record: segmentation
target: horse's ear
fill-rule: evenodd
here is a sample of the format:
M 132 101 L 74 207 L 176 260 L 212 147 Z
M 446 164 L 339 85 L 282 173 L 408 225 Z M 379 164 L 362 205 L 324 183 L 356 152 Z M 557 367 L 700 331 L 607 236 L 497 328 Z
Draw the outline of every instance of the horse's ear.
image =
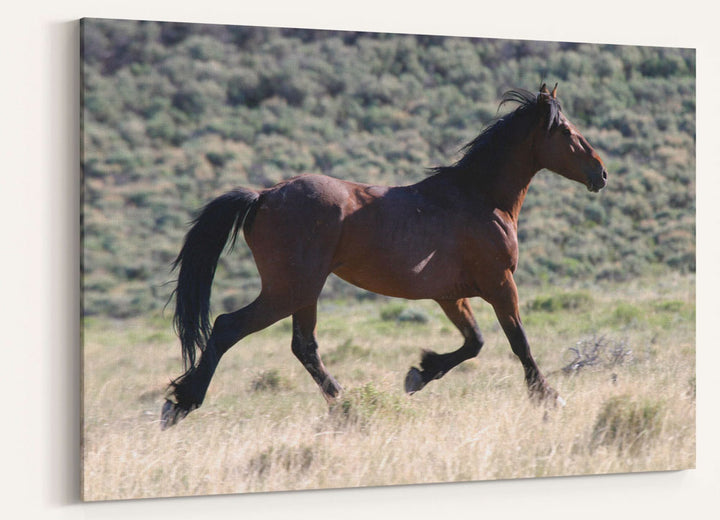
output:
M 551 97 L 554 99 L 556 99 L 556 98 L 558 83 L 556 83 L 551 93 Z
M 551 94 L 546 84 L 543 83 L 537 96 L 537 100 L 538 104 L 544 105 L 549 104 Z

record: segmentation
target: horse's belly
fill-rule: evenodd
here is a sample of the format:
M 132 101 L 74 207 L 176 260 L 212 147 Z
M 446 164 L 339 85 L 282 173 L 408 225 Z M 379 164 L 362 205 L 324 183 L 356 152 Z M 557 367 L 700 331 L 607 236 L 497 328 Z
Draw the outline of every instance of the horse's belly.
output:
M 410 299 L 435 299 L 458 298 L 471 295 L 458 293 L 472 292 L 471 284 L 465 283 L 460 279 L 459 274 L 453 267 L 449 266 L 443 270 L 439 265 L 431 265 L 435 256 L 433 252 L 411 264 L 396 263 L 388 262 L 378 263 L 366 258 L 359 258 L 354 262 L 349 262 L 337 267 L 333 272 L 342 279 L 365 290 L 388 296 Z

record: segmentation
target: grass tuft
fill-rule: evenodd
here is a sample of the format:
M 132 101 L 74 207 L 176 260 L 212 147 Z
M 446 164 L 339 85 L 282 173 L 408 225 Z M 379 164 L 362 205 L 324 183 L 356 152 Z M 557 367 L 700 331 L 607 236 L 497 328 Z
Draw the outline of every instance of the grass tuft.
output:
M 593 298 L 587 292 L 569 292 L 546 296 L 540 296 L 530 301 L 527 305 L 528 311 L 533 311 L 556 312 L 564 310 L 576 310 L 585 309 L 591 306 L 593 302 Z
M 279 371 L 275 369 L 271 369 L 262 372 L 255 377 L 251 382 L 250 387 L 252 392 L 271 392 L 289 389 L 291 388 L 289 381 L 281 375 Z
M 620 302 L 613 311 L 610 317 L 610 323 L 615 326 L 632 326 L 636 325 L 646 318 L 645 313 L 641 307 L 632 303 Z
M 390 303 L 382 308 L 380 311 L 380 318 L 384 321 L 393 321 L 401 323 L 412 323 L 423 324 L 429 321 L 428 315 L 423 311 L 419 309 L 411 308 L 401 303 Z
M 370 355 L 370 351 L 368 348 L 362 347 L 354 343 L 351 337 L 333 350 L 323 355 L 323 361 L 327 364 L 332 364 L 341 362 L 347 360 L 366 358 Z
M 610 397 L 605 403 L 598 415 L 592 430 L 591 449 L 601 445 L 616 446 L 618 451 L 636 454 L 643 448 L 647 446 L 651 440 L 659 436 L 662 426 L 662 418 L 664 407 L 662 403 L 650 399 L 636 400 L 627 395 Z
M 361 429 L 367 426 L 370 421 L 378 415 L 385 420 L 389 417 L 396 417 L 403 414 L 407 411 L 404 406 L 400 396 L 383 391 L 375 387 L 371 382 L 361 387 L 349 390 L 339 403 L 335 404 L 331 410 L 332 416 L 342 424 L 359 426 Z
M 309 445 L 289 446 L 283 444 L 279 446 L 271 446 L 263 450 L 250 458 L 247 464 L 247 473 L 255 475 L 260 478 L 266 477 L 279 469 L 296 474 L 301 474 L 307 472 L 310 468 L 315 460 L 316 456 L 315 448 Z

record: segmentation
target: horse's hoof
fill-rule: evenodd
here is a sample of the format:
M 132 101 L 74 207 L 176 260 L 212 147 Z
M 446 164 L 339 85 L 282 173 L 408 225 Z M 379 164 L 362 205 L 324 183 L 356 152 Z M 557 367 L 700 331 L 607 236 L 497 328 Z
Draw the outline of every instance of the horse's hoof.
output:
M 426 383 L 423 379 L 421 371 L 415 367 L 412 367 L 408 372 L 405 379 L 404 386 L 405 392 L 411 395 L 416 392 L 420 390 L 424 387 Z
M 161 430 L 165 430 L 168 428 L 173 426 L 185 417 L 186 417 L 189 411 L 181 407 L 176 403 L 166 400 L 161 412 Z
M 563 408 L 567 405 L 565 399 L 561 397 L 557 391 L 549 387 L 539 396 L 538 401 L 545 404 L 546 407 L 559 408 Z
M 548 386 L 545 393 L 544 401 L 550 405 L 556 408 L 562 408 L 566 406 L 566 401 L 560 395 L 556 390 Z

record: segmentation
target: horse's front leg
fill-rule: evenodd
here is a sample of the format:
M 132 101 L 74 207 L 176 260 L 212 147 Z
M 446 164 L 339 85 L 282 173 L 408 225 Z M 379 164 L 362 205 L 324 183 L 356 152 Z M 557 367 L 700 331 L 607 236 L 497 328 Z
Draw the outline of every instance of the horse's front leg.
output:
M 513 352 L 519 359 L 523 365 L 527 387 L 531 398 L 540 401 L 551 401 L 561 404 L 565 403 L 554 389 L 549 386 L 545 378 L 540 371 L 532 355 L 529 343 L 520 318 L 517 289 L 512 275 L 508 275 L 506 281 L 490 302 L 494 309 L 499 322 L 509 341 Z
M 478 355 L 484 343 L 483 338 L 475 320 L 468 298 L 456 300 L 436 300 L 448 317 L 461 333 L 465 341 L 461 347 L 453 352 L 441 354 L 428 350 L 423 351 L 421 370 L 413 366 L 406 375 L 405 384 L 405 391 L 410 394 L 414 393 L 422 389 L 431 381 L 441 377 L 454 367 L 466 360 Z

